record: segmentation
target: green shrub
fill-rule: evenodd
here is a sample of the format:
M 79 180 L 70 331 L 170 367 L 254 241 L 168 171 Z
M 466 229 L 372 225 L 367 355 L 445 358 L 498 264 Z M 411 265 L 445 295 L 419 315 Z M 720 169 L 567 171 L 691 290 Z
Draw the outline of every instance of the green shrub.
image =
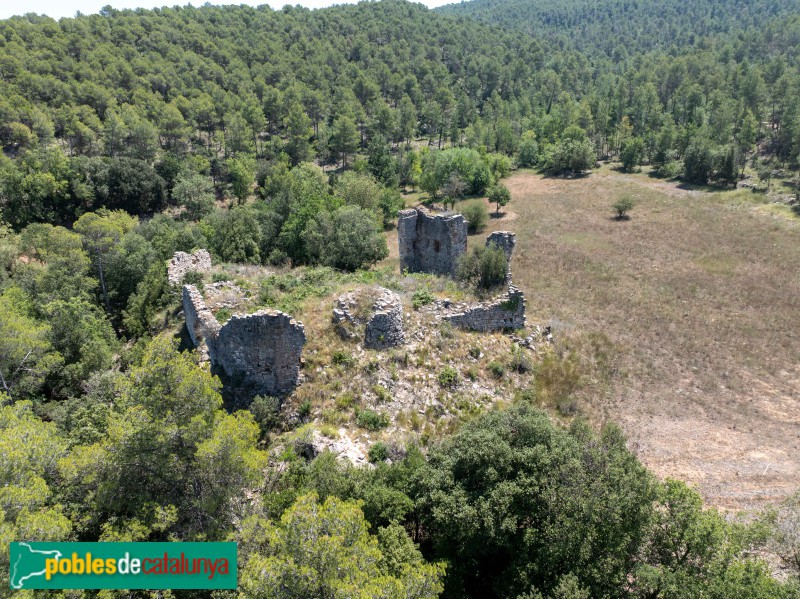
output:
M 463 255 L 460 259 L 457 270 L 457 278 L 481 289 L 490 289 L 504 283 L 506 279 L 507 261 L 504 251 L 493 243 L 490 247 L 480 246 L 473 247 L 472 251 Z
M 371 463 L 383 462 L 387 460 L 389 451 L 387 446 L 385 443 L 378 441 L 372 445 L 369 449 L 368 454 L 368 458 Z
M 476 360 L 480 358 L 481 354 L 481 348 L 479 347 L 473 346 L 475 347 L 472 347 L 468 350 L 469 356 Z
M 448 389 L 454 388 L 458 385 L 459 377 L 457 370 L 450 366 L 446 366 L 438 375 L 438 382 L 441 387 Z
M 253 415 L 255 421 L 259 426 L 262 438 L 264 438 L 268 432 L 277 428 L 280 422 L 280 413 L 281 403 L 279 398 L 268 396 L 256 396 L 253 400 L 249 408 L 250 411 Z
M 498 379 L 502 378 L 505 373 L 505 367 L 500 361 L 493 360 L 488 363 L 487 368 L 492 375 L 493 376 Z
M 428 288 L 424 287 L 415 291 L 412 297 L 412 306 L 415 310 L 419 310 L 422 306 L 430 304 L 434 302 L 436 298 L 430 291 Z
M 620 198 L 614 203 L 613 208 L 616 214 L 616 218 L 620 220 L 625 219 L 628 212 L 634 207 L 635 203 L 632 197 L 625 195 Z
M 376 396 L 379 402 L 384 403 L 391 402 L 392 398 L 391 394 L 388 389 L 381 385 L 375 385 L 372 389 Z
M 530 356 L 524 349 L 517 345 L 515 345 L 512 350 L 512 355 L 509 364 L 510 369 L 520 374 L 524 374 L 531 371 L 533 367 L 533 363 Z
M 354 363 L 354 359 L 348 352 L 341 350 L 335 350 L 332 354 L 331 360 L 334 365 L 350 366 Z
M 203 277 L 202 273 L 195 271 L 191 270 L 186 272 L 181 282 L 185 285 L 195 285 L 198 289 L 202 291 L 204 287 L 203 281 L 204 277 Z
M 358 409 L 356 412 L 356 425 L 369 431 L 377 431 L 387 427 L 389 424 L 389 419 L 387 415 L 368 409 Z
M 341 410 L 345 410 L 353 407 L 356 402 L 355 397 L 350 393 L 345 393 L 338 397 L 335 402 L 336 408 Z
M 310 414 L 311 410 L 311 404 L 310 400 L 304 400 L 298 408 L 298 415 L 301 420 L 305 420 Z
M 225 273 L 220 273 L 216 272 L 212 274 L 212 280 L 214 283 L 221 282 L 226 282 L 230 280 L 230 277 Z
M 231 310 L 228 308 L 222 307 L 224 308 L 219 309 L 215 315 L 216 319 L 220 324 L 224 324 L 231 318 L 232 314 Z
M 471 233 L 478 233 L 484 230 L 488 222 L 489 215 L 487 206 L 482 200 L 473 200 L 463 203 L 460 207 L 460 211 L 468 223 L 468 231 Z

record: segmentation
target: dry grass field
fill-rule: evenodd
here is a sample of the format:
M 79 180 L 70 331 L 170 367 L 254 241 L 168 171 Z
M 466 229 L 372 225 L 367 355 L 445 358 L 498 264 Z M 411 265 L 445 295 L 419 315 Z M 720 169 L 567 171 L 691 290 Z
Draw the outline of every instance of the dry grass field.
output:
M 725 509 L 745 509 L 783 498 L 800 485 L 800 219 L 758 203 L 748 191 L 710 193 L 690 190 L 640 174 L 628 175 L 605 168 L 585 178 L 569 180 L 545 178 L 532 172 L 518 171 L 507 182 L 513 196 L 503 218 L 490 220 L 491 230 L 509 229 L 517 232 L 518 242 L 513 264 L 514 279 L 527 292 L 529 321 L 552 324 L 563 351 L 571 347 L 599 349 L 596 340 L 609 340 L 602 345 L 605 379 L 597 378 L 598 369 L 589 370 L 583 385 L 581 409 L 596 422 L 612 419 L 623 426 L 631 447 L 657 475 L 680 478 L 697 486 L 709 504 Z M 611 205 L 626 192 L 637 201 L 628 221 L 613 220 Z

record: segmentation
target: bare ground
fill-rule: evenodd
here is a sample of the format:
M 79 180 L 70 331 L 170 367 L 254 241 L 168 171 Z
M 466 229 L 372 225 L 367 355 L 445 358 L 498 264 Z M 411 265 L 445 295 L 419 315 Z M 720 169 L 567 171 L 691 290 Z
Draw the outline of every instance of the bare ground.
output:
M 737 192 L 713 193 L 683 189 L 672 183 L 604 169 L 586 178 L 568 180 L 544 178 L 531 172 L 519 171 L 507 181 L 513 199 L 505 209 L 512 218 L 490 219 L 490 230 L 511 229 L 519 235 L 513 266 L 515 282 L 527 292 L 530 320 L 553 323 L 559 338 L 570 339 L 600 333 L 610 339 L 618 357 L 610 385 L 588 385 L 583 408 L 597 422 L 610 419 L 622 424 L 632 448 L 657 475 L 680 478 L 696 485 L 709 504 L 725 509 L 749 509 L 784 498 L 800 485 L 800 221 L 766 211 Z M 611 206 L 624 192 L 632 195 L 637 203 L 628 221 L 613 220 Z

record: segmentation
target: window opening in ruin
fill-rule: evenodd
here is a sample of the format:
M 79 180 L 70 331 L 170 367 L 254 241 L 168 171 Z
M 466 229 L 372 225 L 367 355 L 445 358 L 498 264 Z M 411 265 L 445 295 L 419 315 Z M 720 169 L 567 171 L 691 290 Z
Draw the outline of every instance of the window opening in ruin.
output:
M 440 242 L 437 240 L 435 240 L 434 243 L 434 251 L 438 253 L 440 250 Z

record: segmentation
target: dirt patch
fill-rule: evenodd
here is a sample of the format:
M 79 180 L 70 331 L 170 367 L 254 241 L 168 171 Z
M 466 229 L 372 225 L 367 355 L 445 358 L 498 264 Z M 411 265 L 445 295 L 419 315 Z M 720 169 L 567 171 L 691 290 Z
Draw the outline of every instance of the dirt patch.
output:
M 597 423 L 609 419 L 621 423 L 639 457 L 658 475 L 677 477 L 696 485 L 709 504 L 728 509 L 752 508 L 785 497 L 800 486 L 800 294 L 800 280 L 792 274 L 800 260 L 800 228 L 795 220 L 778 218 L 738 199 L 734 192 L 711 193 L 688 189 L 641 174 L 624 174 L 604 169 L 587 177 L 568 180 L 547 178 L 521 170 L 506 181 L 513 197 L 507 209 L 518 216 L 510 229 L 517 233 L 517 247 L 512 264 L 515 281 L 528 293 L 530 316 L 537 321 L 553 321 L 562 339 L 599 334 L 609 337 L 619 357 L 610 386 L 590 386 L 582 407 Z M 636 202 L 629 221 L 614 221 L 611 205 L 624 193 L 633 196 Z M 504 229 L 507 225 L 490 218 L 489 229 Z

